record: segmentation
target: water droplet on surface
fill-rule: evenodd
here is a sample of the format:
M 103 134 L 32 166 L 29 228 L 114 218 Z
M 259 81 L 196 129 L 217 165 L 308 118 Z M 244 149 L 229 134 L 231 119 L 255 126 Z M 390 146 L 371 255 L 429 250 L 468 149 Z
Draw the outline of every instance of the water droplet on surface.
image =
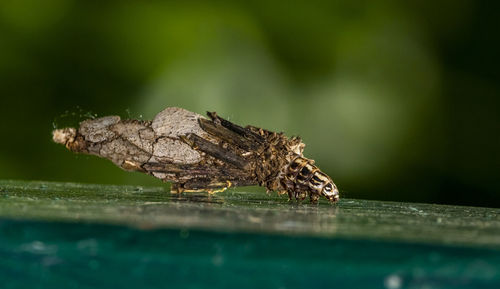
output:
M 384 283 L 385 288 L 392 289 L 397 289 L 401 288 L 402 284 L 402 278 L 399 276 L 395 274 L 391 274 L 385 278 Z

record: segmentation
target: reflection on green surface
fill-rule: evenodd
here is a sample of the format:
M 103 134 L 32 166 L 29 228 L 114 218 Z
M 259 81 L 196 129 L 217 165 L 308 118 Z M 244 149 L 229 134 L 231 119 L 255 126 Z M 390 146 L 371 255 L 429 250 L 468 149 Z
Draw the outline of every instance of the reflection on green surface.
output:
M 256 233 L 264 234 L 376 240 L 386 240 L 419 243 L 444 244 L 451 244 L 500 248 L 500 210 L 496 209 L 409 203 L 384 202 L 349 199 L 343 199 L 335 206 L 323 199 L 317 206 L 307 203 L 288 202 L 285 197 L 274 194 L 268 195 L 261 191 L 243 191 L 229 190 L 213 196 L 204 193 L 172 195 L 162 187 L 105 186 L 68 183 L 6 181 L 0 181 L 0 217 L 19 219 L 101 223 L 127 225 L 147 229 L 169 228 L 188 229 L 201 229 L 210 231 Z
M 158 288 L 171 287 L 194 288 L 497 288 L 500 284 L 500 211 L 496 209 L 342 199 L 336 206 L 324 201 L 316 205 L 291 203 L 275 194 L 267 195 L 260 190 L 250 191 L 229 190 L 211 197 L 206 194 L 171 195 L 164 187 L 109 186 L 67 183 L 11 181 L 1 180 L 0 185 L 0 283 L 2 289 L 19 288 Z

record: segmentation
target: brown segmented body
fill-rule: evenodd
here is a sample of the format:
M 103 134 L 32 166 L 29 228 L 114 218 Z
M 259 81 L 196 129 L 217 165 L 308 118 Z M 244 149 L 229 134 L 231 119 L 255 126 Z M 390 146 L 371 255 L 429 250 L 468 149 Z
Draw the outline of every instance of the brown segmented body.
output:
M 293 192 L 296 199 L 304 199 L 308 192 L 313 200 L 318 198 L 320 195 L 324 195 L 328 199 L 332 201 L 337 201 L 339 197 L 337 188 L 333 181 L 316 166 L 314 165 L 314 161 L 300 156 L 298 156 L 287 166 L 285 175 L 282 180 L 282 186 L 289 192 Z M 326 191 L 331 191 L 331 195 L 330 193 Z

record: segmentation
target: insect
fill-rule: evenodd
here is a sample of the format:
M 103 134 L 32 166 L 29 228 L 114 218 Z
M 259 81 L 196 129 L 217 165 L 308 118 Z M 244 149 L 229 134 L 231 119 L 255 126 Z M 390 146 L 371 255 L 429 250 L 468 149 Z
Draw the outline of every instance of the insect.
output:
M 303 200 L 308 196 L 312 202 L 317 202 L 320 196 L 325 196 L 331 203 L 339 200 L 339 191 L 331 179 L 314 165 L 314 161 L 303 156 L 304 144 L 298 136 L 289 138 L 282 134 L 251 126 L 242 127 L 220 117 L 214 112 L 207 112 L 208 118 L 182 108 L 168 107 L 156 115 L 152 121 L 134 120 L 121 120 L 119 116 L 109 116 L 81 121 L 79 129 L 71 128 L 57 129 L 53 131 L 53 141 L 64 145 L 73 152 L 95 155 L 108 159 L 124 170 L 144 172 L 165 181 L 172 182 L 171 193 L 206 191 L 211 194 L 235 186 L 259 185 L 266 187 L 268 191 L 276 191 L 280 194 L 288 194 L 289 199 Z

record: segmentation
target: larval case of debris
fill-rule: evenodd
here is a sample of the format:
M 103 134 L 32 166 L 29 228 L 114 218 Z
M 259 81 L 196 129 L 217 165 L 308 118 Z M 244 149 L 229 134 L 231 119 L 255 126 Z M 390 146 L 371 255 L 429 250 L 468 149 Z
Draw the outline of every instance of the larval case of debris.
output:
M 53 140 L 64 145 L 73 152 L 96 155 L 110 160 L 122 169 L 147 173 L 165 181 L 172 182 L 172 192 L 206 191 L 212 193 L 234 186 L 262 185 L 269 191 L 277 191 L 281 194 L 287 193 L 290 199 L 302 200 L 308 195 L 313 203 L 322 195 L 334 203 L 339 197 L 336 186 L 327 175 L 323 173 L 314 165 L 314 161 L 305 158 L 302 153 L 305 146 L 298 137 L 287 138 L 283 133 L 277 133 L 251 126 L 241 127 L 220 117 L 214 112 L 207 113 L 208 118 L 182 108 L 170 107 L 158 113 L 152 121 L 132 120 L 122 120 L 117 116 L 110 116 L 82 121 L 78 129 L 72 128 L 57 129 L 53 131 Z

